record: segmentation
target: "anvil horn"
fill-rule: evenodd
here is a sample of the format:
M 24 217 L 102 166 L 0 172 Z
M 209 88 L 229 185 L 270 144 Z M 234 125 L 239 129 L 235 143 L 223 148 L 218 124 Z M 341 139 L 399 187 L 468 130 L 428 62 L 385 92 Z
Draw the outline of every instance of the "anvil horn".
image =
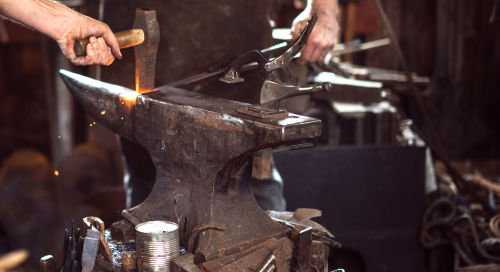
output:
M 101 123 L 110 130 L 131 140 L 134 140 L 135 109 L 137 93 L 133 90 L 113 84 L 106 83 L 96 80 L 74 73 L 61 69 L 60 74 L 64 82 L 77 101 L 84 107 L 86 113 L 92 117 L 96 122 Z

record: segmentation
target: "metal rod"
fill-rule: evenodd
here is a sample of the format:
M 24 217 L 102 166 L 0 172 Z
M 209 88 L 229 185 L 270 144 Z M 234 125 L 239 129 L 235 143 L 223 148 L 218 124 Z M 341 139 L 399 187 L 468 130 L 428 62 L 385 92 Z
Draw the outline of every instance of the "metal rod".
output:
M 269 269 L 266 270 L 266 272 L 270 272 L 274 271 L 276 267 L 275 266 L 274 264 L 270 266 Z
M 331 51 L 332 55 L 338 56 L 341 55 L 349 54 L 372 49 L 381 47 L 386 46 L 391 44 L 391 42 L 389 38 L 383 38 L 385 39 L 381 39 L 368 42 L 360 44 L 355 46 L 347 47 L 343 49 L 335 49 Z
M 275 266 L 270 264 L 275 260 L 275 256 L 272 252 L 261 265 L 257 270 L 257 272 L 266 272 L 270 270 L 268 269 Z

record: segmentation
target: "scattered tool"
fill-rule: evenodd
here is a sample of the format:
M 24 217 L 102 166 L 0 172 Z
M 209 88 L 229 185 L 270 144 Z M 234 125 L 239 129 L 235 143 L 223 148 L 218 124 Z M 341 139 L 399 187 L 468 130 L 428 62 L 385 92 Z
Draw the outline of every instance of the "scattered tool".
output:
M 88 217 L 83 218 L 83 222 L 91 229 L 99 232 L 101 234 L 99 235 L 100 245 L 99 250 L 104 257 L 108 260 L 111 261 L 113 260 L 112 254 L 108 244 L 105 238 L 105 224 L 100 218 L 92 216 L 88 216 Z
M 95 267 L 95 263 L 99 247 L 99 241 L 100 233 L 96 230 L 91 228 L 87 230 L 87 234 L 84 239 L 81 264 L 82 266 L 82 272 L 88 272 L 93 271 Z
M 72 219 L 70 230 L 66 229 L 64 236 L 64 248 L 63 265 L 60 272 L 75 272 L 80 271 L 80 260 L 77 256 L 81 256 L 81 245 L 83 242 L 80 238 L 80 229 L 75 227 L 74 221 Z
M 21 264 L 28 258 L 29 254 L 27 250 L 23 249 L 19 249 L 1 256 L 0 257 L 0 272 L 4 272 L 10 269 L 12 269 L 20 265 Z
M 43 272 L 56 272 L 56 261 L 53 255 L 46 255 L 40 258 L 40 270 Z

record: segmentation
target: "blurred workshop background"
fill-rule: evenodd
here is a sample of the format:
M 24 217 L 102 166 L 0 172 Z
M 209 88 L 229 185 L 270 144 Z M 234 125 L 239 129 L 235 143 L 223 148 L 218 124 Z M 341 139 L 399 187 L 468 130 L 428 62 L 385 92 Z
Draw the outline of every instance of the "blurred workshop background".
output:
M 308 95 L 306 104 L 292 103 L 290 112 L 322 119 L 323 132 L 311 148 L 276 153 L 274 159 L 282 177 L 288 211 L 303 207 L 319 209 L 324 214 L 318 221 L 330 230 L 343 246 L 330 254 L 330 269 L 343 268 L 347 271 L 500 271 L 500 227 L 499 223 L 500 167 L 500 1 L 420 0 L 416 1 L 381 0 L 382 13 L 374 0 L 340 0 L 340 44 L 327 61 L 309 66 L 309 82 L 332 82 L 336 91 Z M 108 67 L 74 67 L 60 53 L 56 43 L 43 35 L 8 20 L 0 20 L 0 255 L 22 248 L 29 250 L 28 267 L 36 267 L 42 255 L 52 254 L 62 261 L 65 230 L 71 229 L 72 221 L 80 222 L 83 216 L 96 215 L 108 224 L 121 219 L 120 213 L 128 204 L 123 180 L 126 175 L 117 136 L 87 116 L 62 83 L 58 71 L 63 68 L 106 81 L 115 64 Z M 60 2 L 94 18 L 101 18 L 113 28 L 112 0 L 61 0 Z M 302 0 L 273 0 L 270 16 L 275 28 L 286 28 L 305 5 Z M 117 25 L 132 25 L 131 19 Z

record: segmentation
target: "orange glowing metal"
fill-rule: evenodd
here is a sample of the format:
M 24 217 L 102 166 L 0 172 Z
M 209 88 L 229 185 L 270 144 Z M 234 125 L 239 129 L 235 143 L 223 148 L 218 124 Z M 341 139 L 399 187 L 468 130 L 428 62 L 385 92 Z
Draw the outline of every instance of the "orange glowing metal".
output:
M 135 80 L 135 85 L 136 85 L 135 89 L 137 93 L 140 93 L 140 86 L 139 82 L 140 83 L 139 76 L 136 71 Z
M 136 92 L 140 94 L 142 93 L 146 93 L 154 91 L 153 89 L 140 88 L 140 81 L 138 75 L 136 74 L 135 82 L 136 84 Z
M 142 94 L 142 93 L 146 93 L 154 91 L 155 90 L 147 89 L 139 89 L 141 90 L 136 90 L 138 94 L 139 93 Z
M 122 100 L 121 103 L 123 104 L 128 103 L 126 104 L 131 104 L 131 103 L 135 104 L 136 100 L 137 97 L 139 93 L 130 91 L 131 92 L 124 92 L 120 94 L 120 100 Z

